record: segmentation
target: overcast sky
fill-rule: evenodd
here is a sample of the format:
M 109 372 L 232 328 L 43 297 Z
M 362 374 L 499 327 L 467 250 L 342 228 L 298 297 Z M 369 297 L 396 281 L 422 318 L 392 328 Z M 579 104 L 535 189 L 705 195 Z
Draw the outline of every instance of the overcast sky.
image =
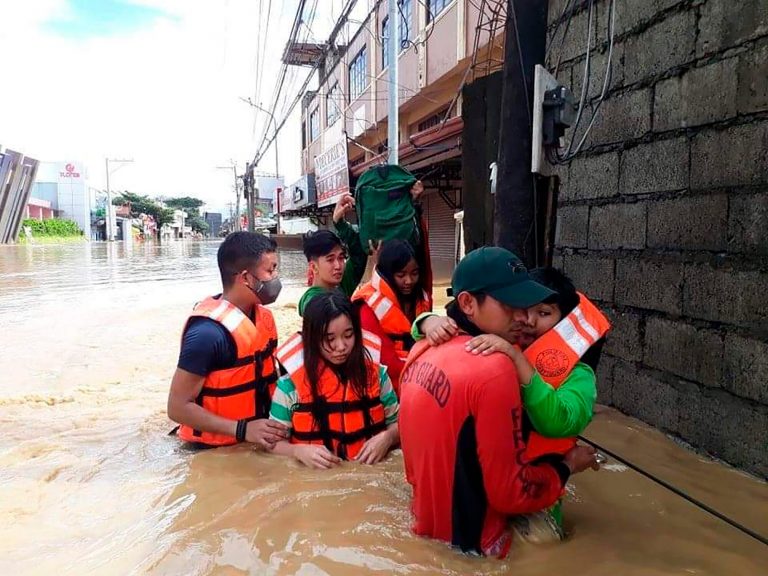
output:
M 0 91 L 0 145 L 44 161 L 77 160 L 85 162 L 92 187 L 104 188 L 104 158 L 133 158 L 135 162 L 116 171 L 111 178 L 112 188 L 153 195 L 191 195 L 205 200 L 211 209 L 222 210 L 232 196 L 232 171 L 216 170 L 234 160 L 242 171 L 246 161 L 252 158 L 268 117 L 239 100 L 240 96 L 269 106 L 284 49 L 298 0 L 3 0 L 0 51 L 2 55 L 2 87 Z M 296 112 L 279 136 L 281 172 L 289 184 L 300 176 L 300 128 Z M 326 38 L 342 0 L 320 0 L 311 31 L 317 41 Z M 267 42 L 260 93 L 256 94 L 256 61 L 258 40 Z M 268 5 L 272 4 L 267 39 L 260 33 L 259 10 L 265 22 Z M 274 152 L 271 148 L 259 169 L 274 172 Z M 300 69 L 295 82 L 299 84 L 306 72 Z

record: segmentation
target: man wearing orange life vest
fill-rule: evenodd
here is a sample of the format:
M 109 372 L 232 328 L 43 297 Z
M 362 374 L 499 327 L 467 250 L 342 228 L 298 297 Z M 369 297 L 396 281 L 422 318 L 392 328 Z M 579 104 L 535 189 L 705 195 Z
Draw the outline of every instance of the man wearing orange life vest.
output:
M 272 314 L 264 305 L 274 302 L 282 288 L 277 273 L 276 242 L 262 235 L 248 232 L 237 232 L 229 235 L 219 247 L 217 258 L 223 287 L 223 294 L 207 298 L 197 305 L 187 321 L 184 329 L 178 366 L 172 380 L 168 400 L 168 417 L 180 424 L 178 435 L 181 439 L 194 445 L 209 447 L 230 445 L 239 442 L 251 442 L 268 449 L 287 436 L 286 426 L 268 419 L 271 397 L 278 377 L 273 356 L 277 345 L 277 332 Z
M 508 338 L 519 332 L 526 318 L 526 309 L 553 296 L 552 291 L 532 281 L 519 259 L 507 250 L 493 247 L 474 250 L 461 261 L 454 272 L 452 287 L 455 298 L 447 312 L 459 328 L 460 334 L 441 346 L 431 347 L 428 342 L 419 342 L 412 350 L 401 379 L 400 433 L 407 478 L 413 489 L 414 532 L 447 541 L 464 551 L 497 556 L 505 556 L 511 542 L 506 523 L 510 516 L 527 514 L 548 508 L 558 500 L 570 474 L 597 467 L 594 448 L 580 446 L 572 448 L 565 454 L 549 453 L 529 461 L 523 436 L 523 414 L 519 383 L 512 360 L 502 354 L 481 355 L 467 362 L 465 347 L 472 337 L 488 333 Z
M 411 325 L 416 317 L 432 309 L 431 295 L 422 288 L 421 273 L 415 251 L 409 242 L 401 240 L 389 240 L 383 244 L 379 253 L 377 264 L 371 280 L 356 290 L 351 299 L 358 307 L 362 328 L 378 336 L 382 342 L 382 363 L 387 366 L 396 391 L 399 392 L 400 376 L 409 352 L 414 343 L 411 333 Z

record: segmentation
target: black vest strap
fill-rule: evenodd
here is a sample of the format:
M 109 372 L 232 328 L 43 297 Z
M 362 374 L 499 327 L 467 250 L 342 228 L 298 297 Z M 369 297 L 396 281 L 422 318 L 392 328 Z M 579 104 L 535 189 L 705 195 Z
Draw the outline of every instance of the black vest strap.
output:
M 346 445 L 362 439 L 366 439 L 386 429 L 386 422 L 374 423 L 370 414 L 372 409 L 381 405 L 380 398 L 366 397 L 355 401 L 343 402 L 328 402 L 322 397 L 311 402 L 296 404 L 293 408 L 294 412 L 312 413 L 318 430 L 308 431 L 292 431 L 293 438 L 302 441 L 322 441 L 324 445 L 329 451 L 334 452 L 340 457 L 346 459 Z M 330 426 L 330 414 L 343 414 L 362 410 L 363 414 L 364 426 L 359 430 L 351 432 L 332 430 Z M 339 445 L 339 450 L 334 450 L 334 439 Z
M 232 396 L 246 392 L 255 390 L 257 391 L 266 389 L 268 393 L 268 387 L 277 382 L 277 374 L 274 369 L 271 373 L 239 385 L 222 388 L 215 388 L 204 386 L 201 390 L 200 396 L 215 397 L 219 398 Z
M 241 367 L 249 365 L 252 363 L 262 362 L 272 356 L 277 347 L 277 340 L 270 339 L 265 347 L 261 350 L 257 351 L 254 355 L 250 355 L 243 357 L 237 359 L 232 367 Z
M 415 345 L 415 341 L 410 334 L 393 334 L 387 333 L 387 335 L 391 340 L 402 343 L 405 350 L 409 350 Z

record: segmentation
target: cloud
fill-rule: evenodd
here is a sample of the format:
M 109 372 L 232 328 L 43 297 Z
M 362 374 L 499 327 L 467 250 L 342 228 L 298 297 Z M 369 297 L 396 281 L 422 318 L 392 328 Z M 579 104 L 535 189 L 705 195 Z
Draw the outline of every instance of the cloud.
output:
M 45 29 L 64 37 L 81 38 L 103 36 L 109 36 L 114 34 L 138 29 L 147 24 L 161 18 L 173 18 L 170 14 L 155 7 L 117 0 L 70 0 L 63 13 L 52 15 L 45 23 Z
M 4 30 L 0 39 L 0 52 L 17 56 L 4 60 L 4 87 L 0 92 L 1 144 L 45 161 L 77 159 L 85 161 L 93 187 L 104 187 L 104 157 L 131 157 L 135 162 L 124 167 L 111 178 L 112 187 L 153 195 L 189 195 L 201 198 L 215 208 L 223 208 L 233 197 L 231 172 L 215 169 L 235 159 L 242 170 L 254 153 L 268 116 L 258 113 L 254 130 L 254 110 L 238 99 L 245 96 L 268 105 L 277 77 L 282 53 L 296 8 L 296 0 L 273 2 L 271 20 L 260 27 L 269 33 L 260 94 L 254 94 L 256 53 L 259 36 L 259 2 L 254 0 L 231 0 L 227 2 L 172 0 L 137 0 L 127 9 L 124 2 L 109 2 L 133 12 L 129 22 L 114 26 L 115 13 L 82 15 L 88 1 L 32 0 L 8 3 L 3 9 Z M 300 124 L 295 114 L 280 134 L 280 170 L 289 180 L 300 177 Z M 270 150 L 259 169 L 273 171 L 275 158 Z M 61 33 L 68 23 L 77 27 L 77 34 Z M 262 4 L 262 21 L 266 19 L 266 0 Z M 301 70 L 297 85 L 306 72 Z M 7 79 L 14 79 L 10 90 Z

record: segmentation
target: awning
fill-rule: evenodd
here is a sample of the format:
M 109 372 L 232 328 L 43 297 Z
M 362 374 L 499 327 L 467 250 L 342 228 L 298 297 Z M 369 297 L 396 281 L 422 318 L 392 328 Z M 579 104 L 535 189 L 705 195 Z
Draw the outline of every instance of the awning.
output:
M 463 130 L 463 120 L 460 116 L 449 119 L 444 125 L 439 125 L 414 134 L 409 138 L 409 142 L 400 144 L 399 149 L 399 164 L 404 168 L 413 171 L 453 158 L 461 156 L 461 137 Z M 363 163 L 351 167 L 351 173 L 354 177 L 358 177 L 369 168 L 387 162 L 387 153 L 382 153 Z

